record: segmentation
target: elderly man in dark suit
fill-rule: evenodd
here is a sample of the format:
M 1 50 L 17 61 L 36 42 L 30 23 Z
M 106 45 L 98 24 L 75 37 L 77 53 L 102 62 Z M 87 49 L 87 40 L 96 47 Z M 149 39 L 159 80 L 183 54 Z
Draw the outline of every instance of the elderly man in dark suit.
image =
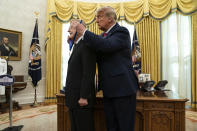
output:
M 65 98 L 66 104 L 69 109 L 69 112 L 71 124 L 71 131 L 94 131 L 93 106 L 95 101 L 96 96 L 95 95 L 95 85 L 94 81 L 96 68 L 96 57 L 95 53 L 86 46 L 81 38 L 82 38 L 81 34 L 77 34 L 75 38 L 76 27 L 76 23 L 79 23 L 79 20 L 75 19 L 71 21 L 70 26 L 68 31 L 70 34 L 68 41 L 74 41 L 74 44 L 71 50 L 71 54 L 68 63 L 68 67 L 66 83 L 65 92 Z M 83 24 L 83 25 L 85 29 L 85 24 Z
M 85 27 L 80 24 L 77 25 L 77 31 L 79 34 L 83 34 L 83 38 L 84 44 L 97 51 L 98 60 L 97 58 L 98 65 L 99 77 L 99 88 L 103 89 L 104 101 L 104 109 L 106 117 L 107 127 L 107 131 L 134 131 L 135 116 L 136 108 L 136 92 L 138 88 L 138 80 L 132 66 L 131 55 L 131 44 L 129 32 L 126 28 L 119 25 L 116 21 L 116 13 L 112 7 L 103 7 L 97 10 L 96 19 L 98 26 L 104 33 L 100 36 L 88 31 Z
M 3 37 L 2 42 L 2 44 L 0 46 L 0 56 L 17 56 L 16 51 L 15 53 L 14 49 L 11 49 L 13 48 L 9 46 L 9 41 L 7 37 Z

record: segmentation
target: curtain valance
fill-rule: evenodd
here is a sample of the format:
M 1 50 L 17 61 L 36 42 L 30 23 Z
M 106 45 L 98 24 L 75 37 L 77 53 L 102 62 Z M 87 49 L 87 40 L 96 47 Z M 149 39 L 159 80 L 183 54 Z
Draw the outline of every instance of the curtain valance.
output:
M 189 15 L 197 11 L 197 0 L 139 0 L 128 2 L 103 3 L 94 3 L 84 2 L 73 0 L 48 0 L 47 21 L 46 26 L 47 24 L 46 31 L 46 45 L 49 38 L 50 40 L 50 36 L 51 26 L 52 17 L 55 16 L 62 22 L 68 22 L 73 18 L 79 18 L 84 20 L 86 24 L 90 25 L 95 19 L 95 12 L 99 7 L 106 6 L 111 6 L 115 9 L 118 19 L 123 20 L 125 20 L 130 23 L 137 23 L 141 20 L 142 20 L 144 16 L 150 16 L 155 19 L 159 20 L 163 19 L 167 16 L 172 12 L 180 11 L 182 14 Z
M 95 17 L 95 12 L 97 8 L 104 6 L 112 6 L 116 11 L 119 20 L 120 19 L 124 19 L 131 23 L 137 22 L 141 20 L 144 16 L 148 16 L 149 15 L 156 19 L 162 19 L 172 12 L 179 11 L 184 14 L 190 14 L 196 11 L 197 9 L 197 0 L 140 0 L 128 2 L 105 3 L 94 3 L 84 2 L 69 0 L 49 0 L 48 7 L 49 8 L 48 12 L 50 16 L 56 15 L 62 21 L 66 22 L 70 20 L 72 18 L 77 18 L 75 17 L 82 19 L 88 24 L 92 23 L 94 21 Z

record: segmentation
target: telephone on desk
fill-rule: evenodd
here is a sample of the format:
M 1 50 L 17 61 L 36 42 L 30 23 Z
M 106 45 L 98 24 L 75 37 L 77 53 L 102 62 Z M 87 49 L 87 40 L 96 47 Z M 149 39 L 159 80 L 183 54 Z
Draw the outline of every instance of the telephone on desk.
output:
M 153 86 L 155 83 L 155 82 L 151 80 L 152 81 L 146 81 L 146 82 L 142 84 L 141 89 L 141 90 L 145 92 L 158 91 L 156 92 L 161 91 L 159 92 L 164 91 L 171 91 L 167 89 L 165 89 L 166 84 L 167 86 L 168 81 L 166 80 L 162 80 L 157 83 L 156 86 L 153 87 Z
M 154 91 L 153 86 L 155 83 L 156 82 L 152 80 L 150 81 L 146 81 L 143 85 L 142 83 L 141 90 L 145 92 L 149 92 Z
M 167 86 L 168 81 L 166 80 L 161 80 L 161 82 L 160 80 L 154 88 L 159 91 L 170 91 L 167 89 L 165 89 L 166 84 Z

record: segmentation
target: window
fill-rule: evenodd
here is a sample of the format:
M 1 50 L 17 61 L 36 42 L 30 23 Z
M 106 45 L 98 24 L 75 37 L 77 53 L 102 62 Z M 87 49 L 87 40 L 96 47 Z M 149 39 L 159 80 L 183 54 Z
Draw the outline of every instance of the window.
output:
M 65 24 L 63 24 L 62 29 L 63 27 L 62 32 L 62 86 L 64 87 L 66 82 L 67 70 L 68 63 L 69 57 L 69 46 L 67 42 L 67 38 L 69 34 L 68 32 L 69 26 L 71 24 L 67 23 Z
M 162 46 L 161 44 L 162 50 L 162 79 L 164 80 L 168 80 L 168 83 L 167 88 L 170 89 L 181 96 L 182 97 L 187 98 L 191 101 L 191 47 L 192 43 L 191 36 L 192 38 L 191 29 L 191 16 L 183 16 L 179 14 L 175 13 L 171 15 L 165 20 L 161 22 L 161 29 Z

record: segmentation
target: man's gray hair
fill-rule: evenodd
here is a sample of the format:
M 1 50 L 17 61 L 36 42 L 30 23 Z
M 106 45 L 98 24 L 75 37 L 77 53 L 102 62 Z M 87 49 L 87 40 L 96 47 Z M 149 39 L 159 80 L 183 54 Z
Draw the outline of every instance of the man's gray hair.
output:
M 115 11 L 114 8 L 113 8 L 109 6 L 104 6 L 106 7 L 102 7 L 98 9 L 97 8 L 96 14 L 101 13 L 99 12 L 104 12 L 105 16 L 110 17 L 111 17 L 116 21 L 117 20 L 117 16 Z
M 79 22 L 79 24 L 81 20 L 79 19 L 73 19 L 70 21 L 70 23 L 75 22 Z M 81 24 L 85 26 L 83 27 L 86 27 L 86 24 L 83 20 Z

